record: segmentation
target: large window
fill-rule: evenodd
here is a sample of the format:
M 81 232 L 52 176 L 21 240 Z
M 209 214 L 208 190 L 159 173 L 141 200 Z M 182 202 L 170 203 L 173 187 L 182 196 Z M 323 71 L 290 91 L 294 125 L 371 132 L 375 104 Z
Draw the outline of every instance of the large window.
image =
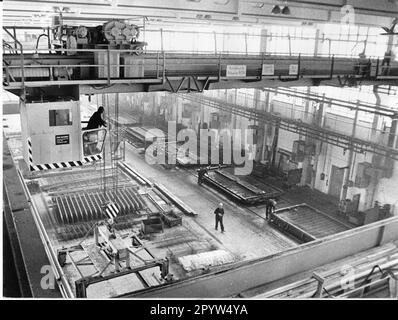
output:
M 367 57 L 382 57 L 387 50 L 388 36 L 380 36 L 381 28 L 354 25 L 332 24 L 324 24 L 316 26 L 289 26 L 273 25 L 251 26 L 216 26 L 212 25 L 204 26 L 199 30 L 194 26 L 174 26 L 166 27 L 162 30 L 156 29 L 147 30 L 145 39 L 148 43 L 147 50 L 156 50 L 175 51 L 219 53 L 239 53 L 243 54 L 260 53 L 261 48 L 265 48 L 265 53 L 270 54 L 293 55 L 315 55 L 315 43 L 318 41 L 317 55 L 335 55 L 341 57 L 357 57 L 364 52 Z M 319 31 L 317 39 L 317 28 Z
M 49 110 L 49 126 L 63 126 L 72 125 L 72 117 L 71 110 L 69 109 L 60 109 L 56 110 Z
M 299 54 L 308 55 L 313 55 L 315 48 L 315 41 L 316 29 L 308 27 L 298 27 L 276 26 L 270 26 L 266 28 L 268 32 L 267 35 L 267 53 L 282 54 L 290 54 L 295 55 Z
M 348 57 L 352 56 L 357 58 L 359 54 L 364 52 L 368 57 L 375 56 L 383 56 L 387 48 L 388 37 L 384 36 L 380 36 L 380 28 L 352 25 L 331 24 L 325 24 L 322 29 L 321 39 L 319 46 L 320 53 L 325 54 L 331 54 Z

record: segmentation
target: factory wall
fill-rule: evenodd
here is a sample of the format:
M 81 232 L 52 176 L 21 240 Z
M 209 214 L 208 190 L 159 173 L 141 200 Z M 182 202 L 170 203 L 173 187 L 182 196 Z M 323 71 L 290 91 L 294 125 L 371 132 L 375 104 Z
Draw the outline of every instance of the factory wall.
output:
M 307 142 L 316 143 L 316 155 L 308 156 L 304 162 L 296 163 L 288 160 L 293 150 L 293 143 L 297 140 L 306 140 L 305 136 L 279 129 L 278 148 L 276 163 L 283 170 L 303 168 L 303 177 L 300 185 L 307 185 L 326 194 L 334 195 L 338 202 L 344 184 L 348 180 L 347 198 L 351 200 L 354 195 L 360 195 L 359 211 L 373 207 L 375 200 L 382 204 L 391 204 L 393 213 L 398 214 L 398 202 L 394 191 L 398 186 L 398 169 L 395 168 L 392 178 L 373 178 L 367 187 L 358 188 L 355 183 L 359 163 L 372 163 L 373 153 L 353 153 L 352 158 L 352 166 L 348 169 L 350 156 L 349 151 L 336 146 L 307 139 Z M 138 93 L 131 95 L 120 95 L 120 104 L 151 122 L 159 111 L 165 109 L 164 121 L 175 121 L 182 126 L 198 131 L 199 125 L 206 123 L 209 128 L 214 117 L 218 116 L 218 129 L 247 129 L 254 125 L 258 128 L 256 161 L 264 163 L 270 160 L 271 149 L 274 137 L 275 129 L 272 125 L 265 123 L 259 123 L 250 119 L 186 100 L 180 99 L 177 95 L 165 93 Z M 343 113 L 329 104 L 324 105 L 323 119 L 319 120 L 319 103 L 310 102 L 305 105 L 302 101 L 297 101 L 292 99 L 291 103 L 279 100 L 277 95 L 252 89 L 248 90 L 219 90 L 207 91 L 205 95 L 240 105 L 264 111 L 269 111 L 282 117 L 299 120 L 308 123 L 320 123 L 326 128 L 348 135 L 353 134 L 354 111 L 347 111 Z M 379 143 L 385 143 L 388 138 L 388 133 L 383 119 L 367 117 L 359 113 L 355 134 L 356 137 L 373 141 Z M 283 154 L 283 161 L 279 162 Z M 268 106 L 264 101 L 269 101 Z
M 284 161 L 280 169 L 286 170 L 303 167 L 303 174 L 302 185 L 306 184 L 324 193 L 337 196 L 335 201 L 339 200 L 344 184 L 348 179 L 347 198 L 351 200 L 354 195 L 360 195 L 359 210 L 365 210 L 374 206 L 375 200 L 382 204 L 392 204 L 392 211 L 397 215 L 396 195 L 393 191 L 398 185 L 397 169 L 395 169 L 394 174 L 391 178 L 372 178 L 368 186 L 360 188 L 354 185 L 359 163 L 372 163 L 373 153 L 353 153 L 351 169 L 348 171 L 349 159 L 349 152 L 339 147 L 324 143 L 318 143 L 318 155 L 310 158 L 302 163 L 296 163 Z M 298 119 L 307 123 L 314 123 L 319 104 L 311 103 L 307 106 L 307 114 L 304 105 L 279 101 L 273 94 L 270 98 L 270 111 L 283 117 L 293 119 Z M 355 137 L 379 143 L 385 144 L 388 138 L 388 131 L 385 127 L 386 120 L 377 118 L 375 122 L 369 115 L 359 112 L 357 124 L 355 130 Z M 339 112 L 333 106 L 324 104 L 323 127 L 348 135 L 353 134 L 354 111 Z M 298 134 L 279 129 L 278 150 L 276 162 L 277 166 L 282 153 L 287 155 L 293 151 L 293 144 L 294 140 L 306 139 Z M 229 94 L 225 94 L 230 102 L 249 107 L 253 107 L 253 100 L 246 99 L 241 89 L 233 96 L 233 90 Z M 265 150 L 270 150 L 273 141 L 274 129 L 268 124 L 262 124 L 264 128 L 262 142 Z M 266 160 L 268 153 L 263 151 L 260 156 L 255 158 L 259 161 Z M 306 178 L 307 170 L 311 170 L 313 178 L 310 184 Z M 244 126 L 242 120 L 236 120 L 236 127 L 240 128 Z M 255 106 L 261 110 L 266 110 L 267 106 L 263 105 Z M 260 100 L 265 101 L 264 92 L 260 92 Z M 340 180 L 336 181 L 336 175 L 340 175 Z M 223 97 L 223 93 L 218 95 L 219 99 Z M 330 184 L 339 184 L 336 188 Z M 336 194 L 335 190 L 341 191 Z
M 392 177 L 388 179 L 387 178 L 383 178 L 379 180 L 377 186 L 375 187 L 375 191 L 374 200 L 379 202 L 381 204 L 391 204 L 391 211 L 394 215 L 398 215 L 398 199 L 397 194 L 398 196 L 398 167 L 396 161 L 395 163 Z

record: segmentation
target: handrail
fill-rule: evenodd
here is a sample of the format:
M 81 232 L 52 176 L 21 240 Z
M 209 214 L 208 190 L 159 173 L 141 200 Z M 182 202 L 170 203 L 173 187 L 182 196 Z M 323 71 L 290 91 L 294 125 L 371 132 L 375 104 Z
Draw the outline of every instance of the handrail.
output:
M 20 180 L 23 187 L 24 192 L 28 200 L 29 205 L 31 209 L 32 215 L 34 219 L 38 229 L 40 237 L 42 241 L 46 252 L 54 271 L 54 275 L 56 279 L 60 289 L 63 296 L 69 298 L 73 298 L 74 295 L 60 264 L 59 264 L 57 256 L 52 248 L 51 241 L 41 220 L 40 216 L 34 203 L 32 200 L 32 197 L 29 190 L 26 185 L 21 171 L 17 168 L 18 175 Z
M 81 145 L 82 154 L 82 158 L 86 157 L 99 155 L 102 154 L 104 146 L 104 142 L 106 138 L 108 131 L 106 128 L 98 128 L 96 129 L 82 129 L 81 133 L 82 147 Z M 89 154 L 87 154 L 85 149 L 89 144 L 93 144 L 95 143 L 97 147 L 100 142 L 101 144 L 101 150 L 93 152 Z M 86 137 L 89 139 L 91 133 L 97 134 L 96 135 L 98 140 L 94 141 L 86 141 L 85 138 Z M 103 131 L 103 135 L 100 141 L 100 137 L 99 132 Z
M 193 56 L 202 56 L 206 55 L 217 56 L 231 55 L 252 56 L 259 56 L 264 55 L 265 57 L 270 56 L 282 56 L 287 58 L 289 57 L 293 58 L 298 56 L 299 54 L 303 57 L 309 57 L 318 58 L 327 57 L 331 58 L 334 56 L 335 58 L 350 59 L 356 60 L 360 59 L 358 55 L 350 55 L 339 53 L 318 53 L 315 55 L 311 53 L 293 52 L 290 54 L 287 52 L 282 51 L 266 52 L 255 51 L 251 52 L 231 51 L 230 50 L 218 51 L 215 53 L 212 51 L 203 51 L 181 50 L 146 50 L 146 53 L 144 55 L 156 54 L 165 52 L 175 54 L 189 54 Z M 108 49 L 96 49 L 92 48 L 88 49 L 77 49 L 79 48 L 71 49 L 61 48 L 59 49 L 52 49 L 51 52 L 106 52 Z M 121 52 L 132 53 L 140 53 L 140 51 L 135 49 L 125 49 L 109 48 L 110 52 L 116 52 L 123 53 Z M 367 57 L 367 59 L 376 60 L 382 58 L 393 58 L 394 55 L 372 55 Z M 48 55 L 48 49 L 37 49 L 37 52 L 46 52 Z M 36 51 L 36 47 L 32 47 L 27 49 L 31 51 Z
M 25 80 L 24 71 L 24 62 L 23 45 L 6 29 L 6 27 L 3 27 L 3 29 L 14 41 L 14 42 L 20 46 L 21 66 L 21 75 L 22 89 L 21 87 L 22 93 L 22 100 L 24 100 L 26 96 Z
M 275 60 L 281 60 L 298 64 L 297 73 L 287 75 L 285 70 L 271 77 L 275 78 L 279 76 L 282 81 L 293 81 L 302 78 L 327 78 L 339 76 L 341 77 L 350 76 L 354 78 L 375 80 L 374 76 L 359 74 L 355 67 L 362 64 L 361 58 L 336 60 L 335 55 L 323 57 L 319 55 L 315 56 L 295 55 L 267 55 L 260 53 L 249 57 L 241 53 L 237 55 L 218 53 L 208 53 L 204 54 L 184 56 L 188 61 L 179 61 L 180 65 L 192 65 L 196 67 L 194 75 L 217 77 L 219 81 L 229 78 L 225 75 L 225 64 L 241 64 L 240 58 L 245 57 L 245 62 L 250 72 L 241 79 L 262 80 L 262 68 L 257 65 L 269 61 L 276 64 Z M 83 54 L 75 56 L 49 54 L 43 55 L 44 61 L 38 61 L 38 64 L 25 65 L 25 61 L 32 59 L 33 63 L 37 60 L 37 56 L 21 53 L 21 66 L 15 65 L 3 66 L 6 70 L 5 74 L 21 67 L 21 81 L 8 86 L 25 90 L 27 70 L 45 68 L 49 69 L 49 76 L 46 72 L 39 76 L 32 76 L 37 78 L 50 76 L 50 80 L 31 80 L 45 85 L 47 81 L 51 81 L 52 68 L 89 68 L 96 67 L 105 68 L 105 84 L 109 86 L 117 82 L 122 83 L 121 79 L 115 82 L 110 71 L 115 67 L 126 67 L 130 64 L 122 63 L 110 63 L 110 53 L 135 53 L 135 50 L 107 48 L 103 49 L 54 49 L 53 52 L 70 52 L 93 53 L 98 52 L 105 53 L 108 58 L 105 64 L 92 64 L 92 55 Z M 164 85 L 172 76 L 191 76 L 189 67 L 166 70 L 166 62 L 179 59 L 179 54 L 184 55 L 180 50 L 173 55 L 167 52 L 170 56 L 166 58 L 166 51 L 148 51 L 143 55 L 137 56 L 137 59 L 143 59 L 146 75 L 134 77 L 145 81 L 156 79 Z M 322 70 L 323 74 L 310 73 L 312 69 L 306 70 L 306 66 L 316 60 L 331 64 L 330 70 Z M 69 60 L 80 59 L 81 64 L 55 63 L 51 64 L 52 58 L 57 59 Z M 90 84 L 100 80 L 83 77 L 75 80 L 67 79 L 72 84 L 78 80 Z M 373 65 L 379 60 L 367 60 Z M 398 64 L 394 63 L 393 67 L 396 72 Z M 199 64 L 203 67 L 203 71 L 197 68 Z M 3 55 L 7 59 L 13 55 Z M 398 75 L 389 77 L 396 79 Z M 35 85 L 29 81 L 29 86 Z M 43 49 L 36 52 L 47 51 Z

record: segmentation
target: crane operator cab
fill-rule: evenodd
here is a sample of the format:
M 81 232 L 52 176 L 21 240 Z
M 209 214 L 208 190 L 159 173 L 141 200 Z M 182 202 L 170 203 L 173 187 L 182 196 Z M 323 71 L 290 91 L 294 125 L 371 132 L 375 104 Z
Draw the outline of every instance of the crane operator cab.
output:
M 21 128 L 23 155 L 25 161 L 30 171 L 37 171 L 64 168 L 76 167 L 102 160 L 102 153 L 107 132 L 106 128 L 82 129 L 80 109 L 80 101 L 69 100 L 71 101 L 24 102 L 20 101 Z
M 102 118 L 102 114 L 104 113 L 104 109 L 101 105 L 95 113 L 91 116 L 85 128 L 83 128 L 82 136 L 83 138 L 83 152 L 84 156 L 89 156 L 97 154 L 102 151 L 103 143 L 105 138 L 104 134 L 106 134 L 106 129 L 98 130 L 101 126 L 106 127 L 106 122 Z
M 83 151 L 83 156 L 85 157 L 97 155 L 102 153 L 104 141 L 105 141 L 106 132 L 107 132 L 105 128 L 101 128 L 99 129 L 95 129 L 87 130 L 83 129 L 82 133 Z

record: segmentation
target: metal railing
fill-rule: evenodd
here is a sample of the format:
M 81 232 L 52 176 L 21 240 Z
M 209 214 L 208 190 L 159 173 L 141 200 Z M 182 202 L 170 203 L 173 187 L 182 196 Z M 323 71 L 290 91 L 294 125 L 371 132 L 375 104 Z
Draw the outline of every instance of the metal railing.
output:
M 74 295 L 69 283 L 58 261 L 57 255 L 54 251 L 51 241 L 44 226 L 39 213 L 35 205 L 29 190 L 26 184 L 23 176 L 20 170 L 18 168 L 18 176 L 20 180 L 24 190 L 24 192 L 28 200 L 29 205 L 41 239 L 45 250 L 53 271 L 55 279 L 60 289 L 62 296 L 66 298 L 74 298 Z
M 313 55 L 314 52 L 308 53 L 304 53 L 302 49 L 296 50 L 294 47 L 304 41 L 306 47 L 312 48 L 312 51 L 318 51 L 315 55 L 322 55 L 319 49 L 327 51 L 329 55 L 333 54 L 344 57 L 357 57 L 362 49 L 366 52 L 369 46 L 384 45 L 379 41 L 378 35 L 361 35 L 367 38 L 360 41 L 358 39 L 337 39 L 332 37 L 338 36 L 331 34 L 327 35 L 323 33 L 321 36 L 317 34 L 315 28 L 312 36 L 308 35 L 274 34 L 271 30 L 265 30 L 266 34 L 259 34 L 247 32 L 224 32 L 208 31 L 170 30 L 162 29 L 145 29 L 146 35 L 154 35 L 155 42 L 160 42 L 160 50 L 173 51 L 168 46 L 170 38 L 187 35 L 191 39 L 199 36 L 206 37 L 206 43 L 211 44 L 206 52 L 210 52 L 217 53 L 221 51 L 232 53 L 237 51 L 224 49 L 227 46 L 233 47 L 237 42 L 242 43 L 242 50 L 238 53 L 245 54 L 251 54 L 248 50 L 249 44 L 259 47 L 264 43 L 267 50 L 266 54 L 278 54 L 277 51 L 269 49 L 271 42 L 277 41 L 282 42 L 289 48 L 281 53 L 287 55 L 296 55 L 300 53 L 303 55 Z M 341 50 L 339 45 L 339 52 L 332 52 L 332 46 L 336 44 L 345 44 L 345 50 Z M 382 55 L 374 55 L 375 58 L 382 57 Z M 201 52 L 201 50 L 190 50 L 194 52 Z M 341 53 L 341 51 L 348 51 L 349 53 Z M 227 39 L 227 45 L 224 44 Z M 152 41 L 148 45 L 151 46 Z M 256 54 L 260 54 L 257 50 Z M 387 45 L 387 40 L 384 44 Z
M 15 45 L 20 47 L 20 52 L 19 56 L 21 61 L 20 60 L 21 76 L 21 83 L 22 81 L 21 92 L 22 100 L 24 100 L 26 95 L 25 86 L 24 66 L 24 60 L 23 45 L 17 40 L 15 36 L 10 33 L 4 26 L 3 29 L 13 40 L 15 44 Z M 9 81 L 9 71 L 7 68 L 10 66 L 6 66 L 6 80 L 7 78 Z M 4 57 L 3 60 L 4 62 Z
M 53 54 L 49 54 L 47 49 L 36 50 L 38 55 L 23 54 L 23 46 L 18 42 L 22 52 L 16 56 L 3 54 L 3 59 L 11 62 L 3 66 L 6 86 L 11 84 L 10 78 L 22 80 L 20 86 L 24 91 L 27 78 L 36 78 L 35 81 L 54 81 L 54 77 L 65 81 L 76 80 L 76 85 L 80 82 L 90 84 L 104 84 L 108 86 L 117 83 L 139 83 L 152 82 L 164 84 L 168 77 L 196 76 L 212 77 L 218 81 L 229 78 L 226 71 L 227 65 L 236 64 L 244 64 L 247 68 L 247 74 L 238 78 L 261 80 L 265 78 L 278 78 L 282 81 L 313 77 L 327 79 L 346 77 L 354 79 L 369 79 L 373 80 L 394 78 L 398 78 L 398 73 L 390 77 L 384 70 L 398 70 L 398 65 L 381 67 L 380 60 L 338 59 L 335 55 L 329 56 L 304 56 L 300 54 L 296 56 L 286 56 L 259 54 L 251 56 L 227 54 L 220 52 L 216 54 L 189 54 L 182 52 L 148 51 L 142 55 L 136 56 L 137 50 L 117 49 L 52 49 Z M 141 60 L 142 70 L 131 76 L 128 71 L 134 66 L 128 60 L 128 56 L 133 56 L 137 60 Z M 262 72 L 263 64 L 273 63 L 279 74 L 267 75 Z M 80 76 L 72 80 L 74 69 L 84 72 L 85 67 L 88 74 L 94 70 L 101 76 Z M 60 62 L 51 64 L 51 59 L 59 60 L 66 59 L 75 59 L 80 63 L 65 63 Z M 311 68 L 313 62 L 322 62 L 322 72 Z M 104 63 L 93 62 L 93 56 L 103 56 Z M 296 71 L 292 73 L 287 69 L 290 64 L 296 65 Z M 119 59 L 122 57 L 126 60 L 122 63 L 118 62 L 113 63 L 112 59 Z M 12 62 L 16 58 L 21 60 L 13 66 Z M 39 75 L 31 76 L 36 69 Z M 119 77 L 122 70 L 124 73 L 123 78 Z M 26 64 L 27 61 L 37 64 Z M 41 51 L 47 53 L 40 56 Z M 58 81 L 52 84 L 60 84 Z

